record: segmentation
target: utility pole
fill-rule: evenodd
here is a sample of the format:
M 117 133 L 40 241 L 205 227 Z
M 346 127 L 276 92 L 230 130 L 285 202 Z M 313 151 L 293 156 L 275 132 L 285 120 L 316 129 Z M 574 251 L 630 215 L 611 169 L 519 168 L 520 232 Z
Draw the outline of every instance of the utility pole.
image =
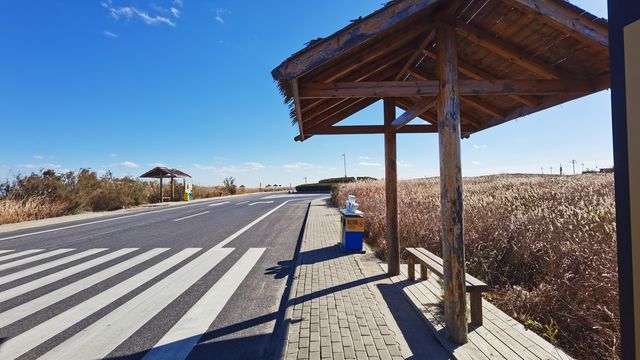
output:
M 343 156 L 344 166 L 344 177 L 347 178 L 346 160 L 346 153 L 343 153 L 342 156 Z
M 544 174 L 544 169 L 545 168 L 541 167 L 541 174 Z
M 571 163 L 573 167 L 573 175 L 576 175 L 575 168 L 575 166 L 577 162 L 576 160 L 571 160 Z
M 584 162 L 582 162 L 581 165 L 582 172 L 584 172 Z
M 553 174 L 553 166 L 550 166 L 550 174 Z
M 304 177 L 305 184 L 307 184 L 307 177 Z
M 260 181 L 259 186 L 259 190 L 262 191 L 262 186 Z
M 562 164 L 560 164 L 559 171 L 560 169 L 559 173 L 560 171 L 560 175 L 563 175 L 563 171 Z

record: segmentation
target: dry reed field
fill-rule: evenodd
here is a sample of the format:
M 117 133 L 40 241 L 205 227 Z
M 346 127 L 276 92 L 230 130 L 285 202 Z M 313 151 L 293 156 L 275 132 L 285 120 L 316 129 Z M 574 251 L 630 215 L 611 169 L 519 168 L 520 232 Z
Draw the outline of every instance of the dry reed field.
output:
M 616 252 L 614 185 L 612 173 L 574 176 L 500 175 L 464 179 L 464 226 L 467 272 L 487 282 L 493 289 L 485 298 L 513 317 L 578 359 L 610 359 L 619 357 L 619 318 Z M 437 178 L 399 182 L 400 247 L 423 247 L 441 255 L 440 228 L 439 182 Z M 366 215 L 367 241 L 381 258 L 385 257 L 384 181 L 368 181 L 342 185 L 334 200 L 342 205 L 349 193 L 355 195 L 361 209 Z

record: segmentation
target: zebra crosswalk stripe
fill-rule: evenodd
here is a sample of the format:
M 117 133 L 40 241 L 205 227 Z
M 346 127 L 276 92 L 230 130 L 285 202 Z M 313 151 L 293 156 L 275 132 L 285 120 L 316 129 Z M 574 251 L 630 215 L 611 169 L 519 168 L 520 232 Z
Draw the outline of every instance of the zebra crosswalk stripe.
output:
M 22 252 L 13 253 L 6 255 L 0 256 L 0 262 L 27 255 L 36 253 L 44 251 L 44 249 L 29 249 L 31 250 L 20 251 Z
M 135 275 L 58 315 L 38 325 L 3 343 L 0 349 L 0 359 L 13 359 L 18 357 L 54 336 L 93 314 L 116 300 L 182 262 L 202 249 L 188 248 Z
M 0 271 L 30 263 L 34 262 L 55 256 L 69 252 L 76 249 L 58 249 L 46 253 L 32 256 L 27 258 L 21 259 L 11 262 L 0 265 Z
M 16 251 L 14 250 L 0 250 L 0 254 L 11 252 Z
M 7 275 L 0 277 L 0 284 L 3 284 L 35 274 L 74 261 L 108 250 L 109 249 L 103 248 L 99 248 L 97 249 L 92 249 L 72 255 L 53 261 Z
M 156 248 L 126 261 L 113 266 L 61 288 L 57 289 L 42 296 L 8 310 L 0 314 L 0 328 L 4 327 L 51 305 L 58 302 L 111 277 L 152 258 L 169 249 L 165 248 Z
M 162 359 L 173 360 L 185 359 L 202 336 L 213 322 L 264 252 L 265 248 L 250 248 L 216 284 L 212 286 L 162 338 L 145 356 L 142 360 L 158 360 Z
M 8 300 L 65 278 L 81 272 L 137 250 L 139 248 L 125 248 L 77 265 L 37 279 L 1 292 L 0 293 L 0 302 Z
M 49 359 L 62 359 L 71 360 L 75 359 L 100 358 L 104 357 L 133 334 L 220 262 L 224 258 L 233 251 L 232 247 L 223 249 L 211 249 L 166 277 L 151 287 L 99 320 L 95 322 L 55 348 L 40 358 L 44 360 Z

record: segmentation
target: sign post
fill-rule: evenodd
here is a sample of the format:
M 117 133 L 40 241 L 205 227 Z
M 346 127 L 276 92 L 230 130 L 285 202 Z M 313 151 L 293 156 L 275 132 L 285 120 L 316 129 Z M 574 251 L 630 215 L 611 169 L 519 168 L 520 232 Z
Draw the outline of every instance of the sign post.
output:
M 611 61 L 613 133 L 615 169 L 618 257 L 618 268 L 619 276 L 622 359 L 640 359 L 640 3 L 636 0 L 609 0 L 609 22 Z

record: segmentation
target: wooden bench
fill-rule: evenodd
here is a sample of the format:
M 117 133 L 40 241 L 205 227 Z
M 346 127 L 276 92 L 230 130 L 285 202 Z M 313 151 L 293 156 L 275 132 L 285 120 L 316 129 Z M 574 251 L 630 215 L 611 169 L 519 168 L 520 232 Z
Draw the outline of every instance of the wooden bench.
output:
M 442 278 L 443 276 L 443 260 L 434 254 L 423 248 L 406 248 L 408 255 L 408 276 L 410 280 L 415 280 L 415 266 L 418 262 L 421 266 L 421 279 L 426 280 L 429 275 L 429 269 Z M 482 306 L 482 293 L 488 291 L 488 286 L 483 282 L 468 274 L 465 274 L 466 287 L 466 291 L 470 293 L 470 297 L 471 323 L 480 326 L 483 324 Z

